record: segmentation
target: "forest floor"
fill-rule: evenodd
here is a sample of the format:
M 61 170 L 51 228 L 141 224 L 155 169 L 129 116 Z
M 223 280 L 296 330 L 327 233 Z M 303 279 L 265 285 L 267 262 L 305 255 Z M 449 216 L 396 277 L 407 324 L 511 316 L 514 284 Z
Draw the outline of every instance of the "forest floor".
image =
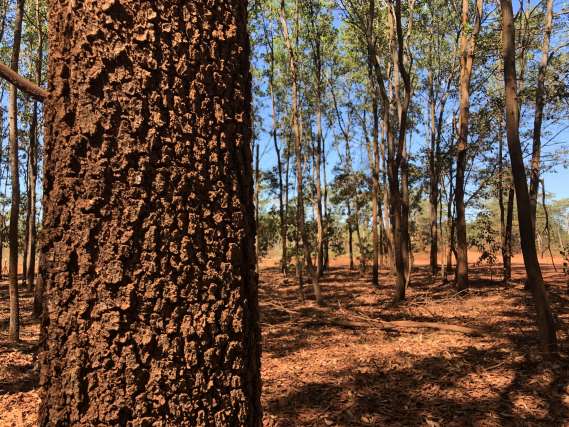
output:
M 337 262 L 322 281 L 324 306 L 314 305 L 310 283 L 305 284 L 306 300 L 302 303 L 295 280 L 285 280 L 272 265 L 265 265 L 261 272 L 260 297 L 263 343 L 262 357 L 264 425 L 270 427 L 303 426 L 569 426 L 569 293 L 564 274 L 548 266 L 543 267 L 558 322 L 561 358 L 553 362 L 545 360 L 539 354 L 530 295 L 523 289 L 523 265 L 515 264 L 513 283 L 492 282 L 484 269 L 472 268 L 472 288 L 459 294 L 451 285 L 432 279 L 425 266 L 418 266 L 413 275 L 407 301 L 396 307 L 391 306 L 393 280 L 386 272 L 382 272 L 380 289 L 372 289 L 368 280 Z M 30 316 L 31 296 L 24 292 L 22 302 L 22 344 L 14 346 L 6 342 L 8 306 L 6 282 L 0 284 L 0 426 L 35 426 L 38 401 L 34 353 L 37 347 L 39 326 Z

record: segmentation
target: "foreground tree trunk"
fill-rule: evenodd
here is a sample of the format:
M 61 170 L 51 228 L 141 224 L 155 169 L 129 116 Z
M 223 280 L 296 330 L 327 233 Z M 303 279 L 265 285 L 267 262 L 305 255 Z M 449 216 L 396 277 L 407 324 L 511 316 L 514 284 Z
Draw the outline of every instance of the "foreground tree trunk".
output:
M 514 19 L 511 0 L 500 0 L 502 19 L 502 32 L 504 67 L 506 116 L 507 134 L 517 203 L 518 217 L 522 249 L 528 280 L 528 285 L 532 293 L 537 313 L 537 322 L 540 334 L 542 351 L 547 354 L 553 354 L 557 352 L 556 330 L 544 283 L 536 249 L 535 236 L 533 229 L 529 196 L 519 132 L 519 106 L 517 94 L 515 43 Z
M 18 154 L 19 150 L 18 139 L 18 130 L 17 89 L 14 85 L 10 85 L 8 105 L 9 125 L 10 166 L 11 178 L 11 201 L 9 231 L 9 286 L 10 306 L 9 339 L 13 342 L 19 341 L 19 331 L 20 327 L 19 310 L 18 265 L 18 231 L 20 196 L 19 171 L 19 161 Z M 13 44 L 11 62 L 11 69 L 17 73 L 19 66 L 20 46 L 22 30 L 22 24 L 24 12 L 24 0 L 18 0 L 16 4 L 16 12 L 14 24 Z
M 251 104 L 246 2 L 238 0 L 177 2 L 128 0 L 68 4 L 53 0 L 49 1 L 50 93 L 46 106 L 46 164 L 42 253 L 46 257 L 42 274 L 47 292 L 40 364 L 41 399 L 40 426 L 179 426 L 194 425 L 261 426 L 259 363 L 260 346 L 254 242 L 255 238 L 251 141 Z

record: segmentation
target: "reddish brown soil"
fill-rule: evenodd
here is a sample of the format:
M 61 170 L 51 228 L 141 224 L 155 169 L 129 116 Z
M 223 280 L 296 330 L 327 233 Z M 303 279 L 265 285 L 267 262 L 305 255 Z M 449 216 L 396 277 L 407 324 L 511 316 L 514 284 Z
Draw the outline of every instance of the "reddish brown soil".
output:
M 393 282 L 384 272 L 380 290 L 370 289 L 368 277 L 361 278 L 338 263 L 323 280 L 324 308 L 312 304 L 309 286 L 305 286 L 306 302 L 301 302 L 294 282 L 285 280 L 266 262 L 261 275 L 261 300 L 263 343 L 263 400 L 266 426 L 534 426 L 569 426 L 569 335 L 569 293 L 563 273 L 544 266 L 553 306 L 558 318 L 561 358 L 554 362 L 544 361 L 538 352 L 531 301 L 521 282 L 523 267 L 515 264 L 515 282 L 507 285 L 490 281 L 486 271 L 479 269 L 472 274 L 473 288 L 458 295 L 451 285 L 431 280 L 424 267 L 418 267 L 406 302 L 397 308 L 389 305 Z M 23 306 L 23 344 L 13 347 L 6 342 L 7 300 L 6 283 L 0 285 L 0 426 L 34 426 L 37 403 L 36 380 L 33 357 L 39 329 L 29 316 L 31 299 L 24 293 Z M 408 328 L 383 329 L 377 319 L 387 321 L 404 320 L 466 326 L 482 330 L 481 336 L 472 336 L 438 329 Z

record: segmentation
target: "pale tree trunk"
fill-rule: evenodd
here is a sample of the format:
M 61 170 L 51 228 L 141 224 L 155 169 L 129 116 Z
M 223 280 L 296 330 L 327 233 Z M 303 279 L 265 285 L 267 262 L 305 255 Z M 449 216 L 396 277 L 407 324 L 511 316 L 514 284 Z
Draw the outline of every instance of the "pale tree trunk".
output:
M 353 235 L 352 220 L 352 216 L 351 205 L 349 200 L 346 201 L 347 215 L 348 219 L 347 220 L 348 241 L 349 261 L 349 267 L 350 271 L 354 270 L 354 266 L 353 245 Z
M 449 155 L 448 159 L 449 163 L 448 167 L 449 181 L 449 187 L 447 205 L 447 211 L 448 243 L 446 261 L 444 271 L 442 276 L 445 283 L 448 281 L 448 275 L 452 265 L 452 257 L 455 252 L 455 219 L 453 213 L 453 208 L 456 192 L 453 184 L 454 180 L 454 165 L 453 156 Z M 451 140 L 449 146 L 453 148 L 455 139 L 456 119 L 456 115 L 453 115 L 452 124 Z
M 367 267 L 366 257 L 364 244 L 360 229 L 360 208 L 358 203 L 356 201 L 355 214 L 355 228 L 359 251 L 359 266 L 360 276 L 362 276 L 366 273 Z
M 502 33 L 504 68 L 506 118 L 507 133 L 517 205 L 518 217 L 522 250 L 528 279 L 527 283 L 532 293 L 537 314 L 537 324 L 540 332 L 541 348 L 544 353 L 551 355 L 557 352 L 557 345 L 556 330 L 538 258 L 531 216 L 529 195 L 519 133 L 519 106 L 517 94 L 516 67 L 515 36 L 514 20 L 511 0 L 500 0 L 502 20 Z
M 316 265 L 316 273 L 319 278 L 322 277 L 324 268 L 324 235 L 325 233 L 324 226 L 322 200 L 323 195 L 322 192 L 321 173 L 322 149 L 322 115 L 320 103 L 318 101 L 317 112 L 317 128 L 315 154 L 314 171 L 314 175 L 313 177 L 316 191 L 314 205 L 316 213 L 317 231 L 316 254 L 317 252 Z
M 18 268 L 18 229 L 20 196 L 19 173 L 19 160 L 18 156 L 19 146 L 18 142 L 17 99 L 17 90 L 14 85 L 10 85 L 9 90 L 8 110 L 9 120 L 9 137 L 11 184 L 11 202 L 9 232 L 9 280 L 10 312 L 9 335 L 10 340 L 14 342 L 19 341 L 19 332 L 20 328 L 19 309 Z M 11 63 L 11 70 L 18 72 L 19 64 L 20 48 L 22 28 L 22 23 L 24 12 L 24 0 L 18 0 L 16 3 L 16 13 L 14 21 L 14 30 Z
M 412 93 L 410 70 L 406 68 L 412 64 L 407 40 L 412 30 L 414 1 L 408 1 L 409 13 L 407 24 L 407 35 L 403 33 L 401 13 L 401 0 L 396 0 L 394 5 L 391 1 L 388 14 L 390 31 L 392 64 L 393 64 L 393 93 L 396 101 L 399 124 L 396 146 L 393 145 L 391 161 L 391 184 L 390 193 L 392 200 L 392 210 L 394 218 L 394 227 L 397 275 L 397 283 L 393 302 L 397 304 L 406 299 L 406 290 L 410 283 L 411 267 L 411 252 L 409 228 L 409 198 L 407 144 L 408 111 L 410 106 Z M 403 98 L 399 93 L 400 79 L 403 84 Z M 396 139 L 392 137 L 393 143 Z
M 430 138 L 429 163 L 429 179 L 430 189 L 429 193 L 430 233 L 430 263 L 431 273 L 433 276 L 437 273 L 438 265 L 438 225 L 437 221 L 439 190 L 439 180 L 437 166 L 438 155 L 435 116 L 436 118 L 436 106 L 432 71 L 428 73 L 429 93 L 429 100 L 428 104 L 429 108 Z
M 26 204 L 24 219 L 24 236 L 22 258 L 22 277 L 21 284 L 22 288 L 27 288 L 27 273 L 28 251 L 29 228 L 31 207 L 30 200 L 30 170 L 29 147 L 28 147 L 24 172 L 25 184 Z M 31 291 L 29 288 L 26 290 Z
M 283 167 L 281 155 L 281 150 L 278 139 L 278 120 L 276 104 L 276 99 L 274 86 L 275 68 L 274 42 L 272 32 L 270 34 L 264 22 L 264 28 L 265 36 L 269 52 L 269 89 L 271 100 L 271 111 L 272 127 L 271 132 L 277 160 L 278 186 L 279 216 L 280 223 L 281 245 L 281 272 L 286 278 L 288 271 L 287 242 L 287 219 L 285 214 L 285 210 L 283 198 Z
M 455 190 L 457 246 L 456 286 L 461 290 L 468 287 L 468 246 L 464 195 L 465 191 L 465 177 L 469 131 L 470 109 L 470 86 L 477 38 L 481 27 L 481 22 L 484 0 L 476 0 L 476 9 L 474 15 L 474 24 L 471 29 L 469 14 L 469 0 L 462 0 L 462 30 L 460 42 L 461 57 L 460 62 L 460 82 L 459 95 L 460 99 L 459 114 L 459 125 L 457 153 L 456 183 Z
M 50 94 L 44 109 L 46 123 L 43 239 L 40 253 L 46 258 L 42 272 L 47 291 L 41 352 L 39 356 L 41 406 L 38 426 L 261 426 L 262 417 L 260 401 L 260 341 L 255 258 L 255 233 L 251 139 L 251 83 L 246 1 L 235 0 L 173 2 L 140 0 L 67 3 L 49 0 L 49 69 Z M 85 49 L 86 33 L 91 44 Z
M 325 230 L 323 208 L 323 197 L 321 173 L 322 167 L 322 156 L 324 143 L 322 125 L 322 108 L 324 84 L 322 75 L 323 74 L 321 36 L 320 31 L 316 24 L 320 11 L 312 1 L 307 2 L 310 18 L 310 27 L 309 42 L 311 45 L 311 53 L 314 70 L 314 78 L 316 82 L 316 143 L 314 149 L 315 163 L 314 161 L 313 178 L 316 191 L 314 203 L 317 224 L 316 273 L 319 278 L 322 277 L 325 261 L 324 253 L 325 237 Z
M 286 10 L 285 1 L 281 0 L 280 7 L 280 20 L 288 55 L 291 78 L 292 106 L 292 126 L 294 134 L 294 142 L 296 162 L 297 196 L 297 214 L 296 216 L 298 233 L 301 241 L 307 273 L 312 279 L 315 300 L 319 305 L 321 302 L 321 294 L 318 275 L 313 268 L 308 237 L 305 227 L 304 202 L 303 173 L 303 136 L 299 102 L 298 81 L 297 63 L 295 51 L 288 29 L 288 25 L 286 19 Z M 301 264 L 297 261 L 297 265 Z
M 30 195 L 32 207 L 29 234 L 29 253 L 31 257 L 28 266 L 28 279 L 30 286 L 34 291 L 33 308 L 33 316 L 37 318 L 41 317 L 44 296 L 43 281 L 36 279 L 37 232 L 36 227 L 37 182 L 38 170 L 38 155 L 37 155 L 39 139 L 38 118 L 38 112 L 39 106 L 37 102 L 34 102 L 32 121 L 32 125 L 33 131 L 31 131 L 33 139 L 30 149 L 31 175 L 31 191 Z M 36 0 L 35 9 L 38 37 L 37 56 L 35 64 L 36 83 L 39 87 L 42 83 L 43 59 L 43 53 L 44 35 L 42 29 L 42 20 L 40 8 L 40 0 Z
M 368 21 L 366 24 L 367 56 L 368 80 L 371 90 L 370 90 L 372 109 L 372 136 L 370 141 L 366 128 L 365 119 L 361 121 L 367 141 L 368 157 L 371 171 L 372 183 L 371 199 L 372 207 L 372 287 L 379 287 L 379 248 L 378 225 L 379 219 L 378 215 L 379 181 L 379 98 L 380 85 L 384 83 L 378 79 L 374 72 L 376 60 L 376 44 L 373 27 L 375 20 L 375 0 L 369 0 Z
M 535 234 L 536 224 L 537 201 L 539 189 L 541 162 L 541 137 L 545 103 L 545 93 L 546 89 L 545 84 L 547 68 L 549 60 L 549 52 L 550 42 L 553 26 L 553 0 L 547 0 L 546 3 L 544 36 L 542 46 L 542 54 L 538 70 L 536 94 L 534 123 L 533 134 L 532 159 L 531 164 L 529 196 L 530 196 L 530 209 L 532 220 L 532 226 Z

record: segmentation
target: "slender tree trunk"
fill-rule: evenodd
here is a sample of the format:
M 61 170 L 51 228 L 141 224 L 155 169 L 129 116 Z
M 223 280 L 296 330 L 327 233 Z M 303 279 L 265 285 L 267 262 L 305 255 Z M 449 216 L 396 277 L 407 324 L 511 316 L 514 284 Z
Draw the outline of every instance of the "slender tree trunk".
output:
M 261 426 L 262 417 L 260 401 L 260 342 L 255 261 L 255 233 L 251 139 L 251 84 L 246 2 L 240 0 L 175 2 L 128 0 L 117 2 L 76 2 L 72 8 L 65 2 L 50 0 L 49 69 L 50 92 L 45 109 L 46 134 L 43 237 L 41 252 L 46 259 L 42 274 L 48 288 L 40 362 L 41 407 L 38 426 L 216 425 L 231 426 Z M 86 33 L 91 43 L 85 48 Z
M 360 277 L 365 273 L 367 269 L 366 262 L 366 253 L 364 243 L 361 235 L 360 228 L 360 208 L 356 201 L 355 214 L 355 227 L 356 235 L 358 242 L 359 253 Z
M 10 164 L 11 178 L 11 202 L 9 232 L 9 279 L 10 313 L 9 336 L 10 340 L 14 342 L 19 341 L 19 331 L 20 327 L 19 310 L 18 265 L 18 229 L 20 196 L 19 173 L 19 161 L 18 126 L 17 115 L 18 111 L 17 106 L 17 90 L 14 85 L 10 85 L 8 105 L 9 125 Z M 24 12 L 24 0 L 17 0 L 16 5 L 16 14 L 14 22 L 13 47 L 12 46 L 11 69 L 18 73 L 19 63 L 20 48 L 22 29 L 22 23 Z
M 532 293 L 537 313 L 537 324 L 540 332 L 541 346 L 543 352 L 550 355 L 557 352 L 557 342 L 555 325 L 543 279 L 536 249 L 531 214 L 529 195 L 519 133 L 519 107 L 517 95 L 516 66 L 515 37 L 514 19 L 511 0 L 500 0 L 501 7 L 505 90 L 506 119 L 508 140 L 517 204 L 518 217 L 522 249 L 528 280 L 528 285 Z
M 536 223 L 537 202 L 539 189 L 541 162 L 541 137 L 545 103 L 545 84 L 547 68 L 549 60 L 549 48 L 553 25 L 553 0 L 547 0 L 546 3 L 544 36 L 542 46 L 542 54 L 538 70 L 536 94 L 533 139 L 529 194 L 530 200 L 530 209 L 532 221 L 532 225 L 535 235 Z
M 320 103 L 318 101 L 316 116 L 317 128 L 315 154 L 314 174 L 314 178 L 316 193 L 314 206 L 316 211 L 317 233 L 317 248 L 316 273 L 319 278 L 322 277 L 324 268 L 324 235 L 325 235 L 323 214 L 322 199 L 323 196 L 322 191 L 321 175 L 322 145 L 322 115 Z
M 402 256 L 404 264 L 404 271 L 405 285 L 404 289 L 400 290 L 399 296 L 401 300 L 405 299 L 405 291 L 409 285 L 412 265 L 412 256 L 413 258 L 411 243 L 411 239 L 409 231 L 410 202 L 409 185 L 409 175 L 408 154 L 406 146 L 403 152 L 401 168 L 401 183 L 402 201 L 401 206 L 402 228 Z
M 430 190 L 429 194 L 430 222 L 430 259 L 431 275 L 436 275 L 438 267 L 438 234 L 437 219 L 439 194 L 439 180 L 437 166 L 437 152 L 436 117 L 436 110 L 434 90 L 433 77 L 431 72 L 429 72 L 429 108 L 430 130 L 429 172 L 429 178 Z
M 505 248 L 506 252 L 504 262 L 504 281 L 507 281 L 511 280 L 512 268 L 512 258 L 513 254 L 512 249 L 513 225 L 514 206 L 515 196 L 515 190 L 513 184 L 510 184 L 508 193 L 507 210 L 506 220 L 505 239 Z
M 498 190 L 498 195 L 500 211 L 501 239 L 503 266 L 503 281 L 507 284 L 511 279 L 512 237 L 513 215 L 513 207 L 515 192 L 512 184 L 508 184 L 508 197 L 505 205 L 504 202 L 504 179 L 505 171 L 503 165 L 503 135 L 499 134 L 499 156 L 498 160 L 499 164 L 498 169 L 499 173 Z
M 352 220 L 352 216 L 351 205 L 349 200 L 346 201 L 347 213 L 347 218 L 348 216 L 347 223 L 348 238 L 349 260 L 349 269 L 354 271 L 354 267 L 353 244 L 353 235 Z
M 25 179 L 26 203 L 24 229 L 23 254 L 22 255 L 22 280 L 21 284 L 23 288 L 27 286 L 27 275 L 29 235 L 30 215 L 31 211 L 30 196 L 30 168 L 29 149 L 28 149 L 26 165 L 24 172 Z M 27 291 L 32 292 L 28 285 Z
M 287 219 L 285 213 L 283 198 L 283 168 L 281 154 L 281 150 L 278 139 L 278 120 L 276 100 L 274 85 L 275 71 L 275 60 L 273 35 L 269 33 L 265 25 L 264 29 L 267 45 L 269 49 L 269 89 L 271 100 L 271 108 L 272 128 L 271 132 L 277 160 L 278 186 L 279 212 L 281 243 L 281 272 L 286 277 L 288 273 L 287 242 Z
M 330 260 L 329 235 L 329 227 L 330 221 L 329 217 L 328 200 L 328 191 L 327 170 L 327 166 L 326 145 L 324 140 L 322 140 L 322 167 L 323 189 L 323 206 L 324 234 L 323 238 L 324 244 L 324 271 L 329 271 L 330 267 Z
M 396 0 L 394 5 L 390 1 L 390 11 L 388 15 L 393 71 L 393 95 L 396 101 L 399 125 L 397 139 L 392 135 L 390 194 L 392 201 L 392 212 L 394 228 L 397 275 L 397 283 L 393 302 L 397 304 L 405 299 L 405 293 L 410 281 L 411 255 L 409 228 L 409 197 L 408 178 L 407 139 L 408 115 L 412 94 L 410 70 L 406 68 L 412 64 L 411 51 L 407 48 L 406 38 L 403 33 L 401 11 L 401 0 Z M 408 35 L 412 30 L 414 1 L 408 1 L 409 17 L 407 23 Z M 400 79 L 403 84 L 403 97 L 399 93 Z M 384 122 L 389 124 L 389 117 L 384 113 Z
M 292 88 L 292 126 L 294 134 L 294 142 L 296 162 L 297 194 L 297 229 L 300 236 L 307 272 L 312 279 L 313 288 L 316 301 L 319 305 L 321 302 L 321 293 L 318 274 L 313 268 L 308 237 L 305 227 L 304 202 L 303 173 L 302 161 L 303 155 L 303 136 L 299 105 L 298 81 L 297 62 L 295 52 L 288 30 L 288 25 L 286 19 L 286 12 L 285 1 L 281 0 L 280 7 L 280 18 L 286 46 L 288 51 Z
M 255 219 L 256 229 L 259 229 L 260 208 L 259 204 L 260 200 L 260 176 L 261 178 L 260 169 L 260 145 L 258 142 L 253 144 L 253 152 L 255 156 L 254 184 L 255 215 Z M 260 270 L 259 267 L 259 261 L 261 256 L 260 249 L 260 239 L 259 233 L 256 233 L 256 240 L 255 244 L 256 252 L 256 270 L 258 274 Z
M 469 130 L 470 108 L 470 87 L 477 37 L 480 30 L 483 7 L 483 0 L 477 0 L 473 27 L 470 31 L 469 12 L 469 0 L 462 0 L 462 31 L 460 44 L 461 50 L 461 59 L 460 86 L 459 93 L 460 97 L 459 118 L 459 138 L 457 150 L 457 162 L 455 195 L 457 214 L 456 224 L 457 236 L 457 251 L 456 286 L 461 290 L 468 287 L 468 248 L 464 197 L 465 187 L 465 176 Z
M 36 100 L 33 106 L 32 120 L 30 132 L 31 136 L 30 143 L 30 198 L 31 208 L 29 228 L 29 245 L 28 249 L 29 259 L 27 267 L 26 265 L 29 286 L 34 291 L 33 314 L 37 319 L 41 315 L 41 311 L 43 295 L 43 290 L 40 282 L 36 281 L 36 238 L 37 240 L 36 219 L 37 192 L 38 158 L 37 154 L 38 140 L 38 112 L 39 106 Z M 40 8 L 40 0 L 36 0 L 35 6 L 36 22 L 38 37 L 37 55 L 35 63 L 36 84 L 41 87 L 42 81 L 43 59 L 43 47 L 44 39 L 42 29 L 42 20 Z
M 378 144 L 379 130 L 378 104 L 375 96 L 372 101 L 373 126 L 372 133 L 372 139 L 368 141 L 368 156 L 371 170 L 372 180 L 372 231 L 372 270 L 372 286 L 379 287 L 379 238 L 378 234 L 379 218 L 379 152 Z
M 379 287 L 379 242 L 378 231 L 379 173 L 379 116 L 378 83 L 374 74 L 375 52 L 373 37 L 372 33 L 368 34 L 368 54 L 367 58 L 368 64 L 368 77 L 371 88 L 372 118 L 373 123 L 371 141 L 365 128 L 365 119 L 362 123 L 367 141 L 368 157 L 371 171 L 372 183 L 371 199 L 372 207 L 372 287 Z M 373 0 L 370 4 L 370 15 L 373 21 L 373 7 Z
M 446 260 L 446 267 L 444 273 L 443 280 L 446 284 L 448 280 L 448 274 L 452 266 L 452 256 L 455 251 L 455 219 L 453 213 L 453 208 L 455 196 L 455 190 L 453 185 L 454 179 L 454 167 L 453 156 L 449 156 L 449 188 L 447 204 L 448 241 L 448 250 Z M 454 134 L 456 122 L 455 116 L 453 118 L 452 125 L 451 148 L 454 144 Z

